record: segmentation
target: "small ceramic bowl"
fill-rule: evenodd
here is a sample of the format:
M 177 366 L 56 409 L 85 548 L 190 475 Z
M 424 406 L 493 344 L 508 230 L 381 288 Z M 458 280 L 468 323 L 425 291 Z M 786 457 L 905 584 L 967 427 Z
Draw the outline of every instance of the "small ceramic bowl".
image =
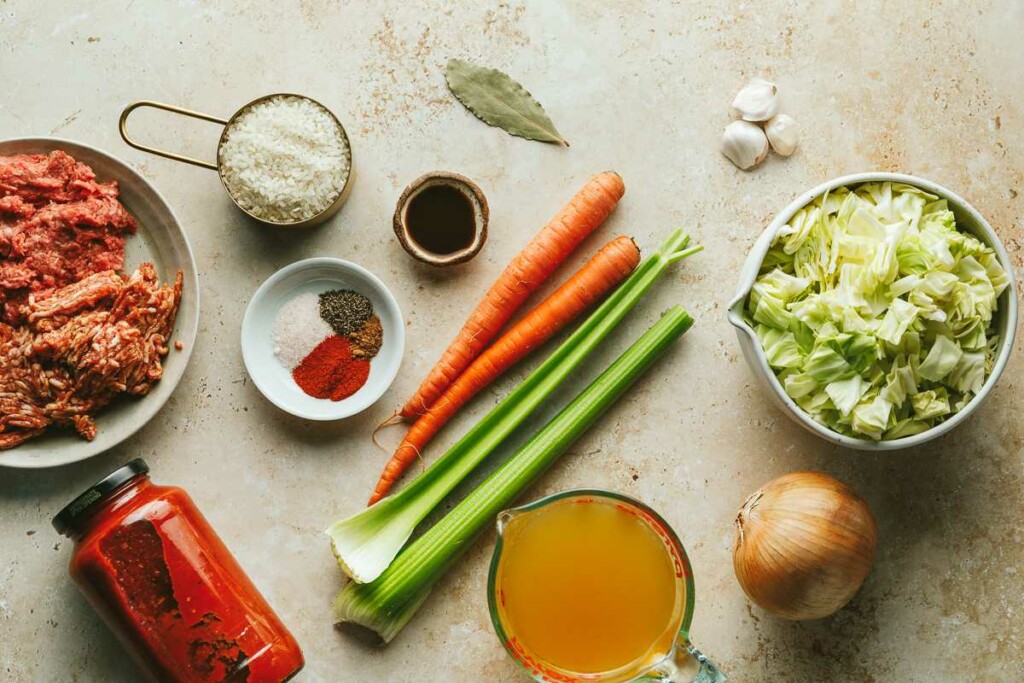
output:
M 437 171 L 423 175 L 412 182 L 399 197 L 393 217 L 393 229 L 403 248 L 414 258 L 429 265 L 441 267 L 456 265 L 469 261 L 479 253 L 487 239 L 489 216 L 489 209 L 487 201 L 481 189 L 467 177 L 454 173 Z M 473 209 L 474 229 L 472 240 L 463 248 L 453 252 L 441 254 L 430 251 L 418 243 L 410 233 L 407 223 L 407 210 L 412 200 L 424 190 L 439 185 L 448 186 L 460 192 L 466 197 Z
M 822 184 L 802 194 L 774 218 L 755 243 L 743 268 L 738 292 L 729 306 L 728 319 L 737 329 L 737 334 L 744 357 L 758 379 L 773 399 L 789 417 L 806 429 L 830 442 L 855 449 L 874 451 L 888 451 L 917 446 L 949 432 L 968 418 L 984 401 L 1002 374 L 1012 350 L 1018 319 L 1016 290 L 1011 260 L 995 232 L 982 215 L 963 199 L 944 187 L 919 177 L 895 173 L 869 172 L 840 177 Z M 998 300 L 997 324 L 1000 340 L 992 370 L 980 391 L 965 408 L 947 420 L 922 433 L 894 440 L 878 441 L 854 438 L 837 433 L 814 420 L 788 396 L 769 364 L 760 342 L 751 326 L 744 319 L 744 308 L 763 261 L 781 228 L 790 222 L 795 213 L 819 196 L 843 186 L 851 186 L 869 182 L 891 182 L 912 185 L 946 200 L 956 217 L 958 228 L 975 236 L 992 248 L 1009 277 L 1009 284 Z
M 247 307 L 243 320 L 241 338 L 243 358 L 248 372 L 256 386 L 269 401 L 283 410 L 301 418 L 323 421 L 342 419 L 359 413 L 377 401 L 391 385 L 400 367 L 405 341 L 404 320 L 396 300 L 381 280 L 361 266 L 337 258 L 319 257 L 296 262 L 277 271 L 258 288 Z M 319 293 L 331 289 L 350 289 L 361 293 L 369 298 L 383 327 L 383 342 L 380 351 L 371 361 L 369 377 L 364 385 L 350 397 L 339 401 L 315 398 L 304 393 L 274 353 L 273 328 L 280 307 L 296 296 L 308 292 Z

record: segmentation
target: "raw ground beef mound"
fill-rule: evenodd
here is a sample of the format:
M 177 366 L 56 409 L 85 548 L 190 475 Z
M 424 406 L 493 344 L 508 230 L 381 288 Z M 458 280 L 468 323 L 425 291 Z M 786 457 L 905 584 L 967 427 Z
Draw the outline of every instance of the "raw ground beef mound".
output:
M 181 298 L 182 274 L 179 270 L 172 284 L 160 285 L 152 263 L 144 263 L 128 277 L 106 270 L 59 289 L 49 298 L 29 305 L 26 316 L 30 323 L 15 328 L 0 322 L 0 450 L 11 448 L 42 433 L 50 425 L 73 429 L 88 441 L 93 439 L 98 431 L 92 416 L 119 395 L 144 396 L 163 375 L 162 359 L 169 353 L 168 343 Z
M 161 377 L 180 300 L 183 275 L 178 270 L 172 283 L 161 284 L 152 263 L 142 263 L 132 274 L 123 274 L 125 238 L 136 230 L 135 222 L 118 200 L 117 184 L 96 182 L 94 171 L 62 151 L 47 154 L 0 157 L 0 450 L 11 448 L 41 434 L 51 426 L 72 429 L 89 441 L 97 434 L 94 414 L 120 395 L 144 396 Z
M 78 281 L 97 272 L 122 269 L 124 259 L 125 236 L 135 232 L 136 223 L 118 200 L 118 189 L 115 182 L 99 183 L 91 168 L 62 151 L 46 154 L 0 156 L 0 319 L 9 324 L 23 323 L 22 309 L 31 293 L 37 299 L 44 298 L 55 289 Z

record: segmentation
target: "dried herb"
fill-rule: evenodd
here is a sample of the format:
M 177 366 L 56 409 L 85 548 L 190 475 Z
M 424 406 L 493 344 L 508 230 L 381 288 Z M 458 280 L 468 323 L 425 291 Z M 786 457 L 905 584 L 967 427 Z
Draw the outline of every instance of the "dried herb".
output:
M 450 90 L 469 111 L 489 125 L 498 127 L 513 135 L 532 140 L 561 144 L 568 147 L 568 143 L 557 130 L 543 108 L 525 88 L 506 74 L 495 69 L 479 66 L 463 60 L 453 59 L 447 63 L 446 78 Z

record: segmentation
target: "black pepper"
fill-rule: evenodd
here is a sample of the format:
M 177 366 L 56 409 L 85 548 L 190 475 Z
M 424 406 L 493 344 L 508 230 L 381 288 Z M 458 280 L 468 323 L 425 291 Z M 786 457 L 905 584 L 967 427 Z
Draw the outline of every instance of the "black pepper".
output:
M 347 336 L 361 328 L 370 318 L 373 314 L 373 305 L 367 297 L 357 292 L 350 290 L 329 290 L 319 295 L 319 305 L 320 315 L 338 335 Z

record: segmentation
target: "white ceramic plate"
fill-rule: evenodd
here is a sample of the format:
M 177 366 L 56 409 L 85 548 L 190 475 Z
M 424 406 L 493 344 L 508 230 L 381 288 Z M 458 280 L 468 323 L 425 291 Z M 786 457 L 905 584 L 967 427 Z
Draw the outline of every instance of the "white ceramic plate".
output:
M 261 285 L 250 301 L 243 320 L 241 338 L 243 357 L 247 370 L 257 387 L 268 400 L 283 410 L 301 418 L 324 421 L 342 419 L 359 413 L 377 401 L 390 386 L 397 374 L 404 350 L 405 336 L 404 321 L 396 300 L 381 280 L 361 266 L 337 258 L 319 257 L 296 262 L 276 272 Z M 338 401 L 314 398 L 303 392 L 274 354 L 273 327 L 278 312 L 283 305 L 296 296 L 309 292 L 317 293 L 338 288 L 357 291 L 369 298 L 383 328 L 382 348 L 371 361 L 369 377 L 363 387 L 348 398 Z
M 76 462 L 100 453 L 120 443 L 146 424 L 164 405 L 183 375 L 193 348 L 199 322 L 199 292 L 197 271 L 189 242 L 171 208 L 153 186 L 125 163 L 91 146 L 58 138 L 25 138 L 0 141 L 0 156 L 24 153 L 47 153 L 58 149 L 68 152 L 77 160 L 91 166 L 100 181 L 116 180 L 120 189 L 120 200 L 138 223 L 137 233 L 127 239 L 124 271 L 130 272 L 141 263 L 147 261 L 154 263 L 161 281 L 171 281 L 179 268 L 183 271 L 183 294 L 171 340 L 172 348 L 163 363 L 163 377 L 146 396 L 139 398 L 121 398 L 99 412 L 96 418 L 98 433 L 93 442 L 86 441 L 69 430 L 51 430 L 12 449 L 0 452 L 0 466 L 27 468 L 43 468 Z M 180 351 L 173 348 L 173 341 L 181 341 L 185 347 Z

